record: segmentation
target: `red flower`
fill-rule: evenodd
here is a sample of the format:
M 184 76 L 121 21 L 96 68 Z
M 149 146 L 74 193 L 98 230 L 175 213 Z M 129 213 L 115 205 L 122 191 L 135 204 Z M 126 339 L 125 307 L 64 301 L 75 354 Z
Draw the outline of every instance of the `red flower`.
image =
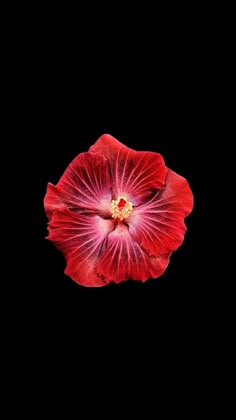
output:
M 111 136 L 106 134 L 101 136 L 88 152 L 79 154 L 69 165 L 56 186 L 49 183 L 44 201 L 45 210 L 49 220 L 49 238 L 63 254 L 67 262 L 65 273 L 78 283 L 85 286 L 103 286 L 112 282 L 118 283 L 128 279 L 144 281 L 151 277 L 156 278 L 163 274 L 168 264 L 171 253 L 182 244 L 186 229 L 184 218 L 191 212 L 193 205 L 193 196 L 189 186 L 185 179 L 166 167 L 162 155 L 152 152 L 138 152 L 127 147 Z

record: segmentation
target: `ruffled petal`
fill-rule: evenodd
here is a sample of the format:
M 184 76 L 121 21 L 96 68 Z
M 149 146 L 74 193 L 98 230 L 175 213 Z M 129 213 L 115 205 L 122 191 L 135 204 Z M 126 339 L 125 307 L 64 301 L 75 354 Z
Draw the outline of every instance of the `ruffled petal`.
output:
M 192 211 L 193 205 L 193 195 L 186 179 L 169 169 L 168 168 L 165 187 L 152 198 L 140 207 L 135 208 L 127 220 L 130 233 L 134 240 L 138 242 L 143 249 L 147 251 L 149 255 L 157 257 L 163 254 L 171 252 L 177 249 L 183 242 L 186 229 L 184 218 Z
M 165 270 L 169 262 L 170 254 L 162 256 L 157 258 L 148 256 L 132 238 L 129 233 L 128 228 L 125 224 L 118 224 L 115 230 L 109 234 L 106 248 L 103 255 L 96 266 L 97 273 L 106 279 L 106 281 L 118 283 L 130 279 L 143 281 L 143 282 L 149 278 L 158 278 Z
M 81 285 L 88 286 L 104 286 L 106 282 L 103 277 L 98 276 L 95 267 L 106 245 L 106 240 L 108 235 L 114 228 L 114 222 L 109 219 L 104 219 L 98 216 L 88 216 L 72 212 L 66 208 L 64 211 L 58 210 L 54 211 L 48 226 L 49 234 L 47 238 L 54 243 L 57 248 L 62 252 L 67 262 L 65 273 L 69 276 L 76 282 Z
M 49 220 L 56 209 L 62 209 L 67 208 L 73 211 L 86 214 L 91 213 L 96 213 L 104 217 L 111 217 L 111 177 L 109 173 L 109 169 L 107 160 L 103 155 L 96 153 L 86 152 L 78 155 L 67 168 L 56 186 L 49 183 L 48 186 L 44 201 L 45 210 Z
M 154 190 L 159 189 L 164 185 L 166 174 L 166 169 L 163 158 L 160 154 L 152 152 L 138 152 L 127 147 L 110 135 L 104 133 L 89 150 L 92 152 L 98 152 L 104 155 L 108 160 L 110 165 L 113 182 L 113 195 L 116 199 L 119 196 L 125 196 L 135 206 L 145 201 L 145 200 Z

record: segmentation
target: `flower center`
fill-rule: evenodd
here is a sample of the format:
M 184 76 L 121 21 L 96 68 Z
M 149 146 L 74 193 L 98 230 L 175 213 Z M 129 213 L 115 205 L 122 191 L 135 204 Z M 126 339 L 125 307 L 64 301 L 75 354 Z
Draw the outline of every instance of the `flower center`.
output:
M 128 201 L 125 197 L 118 197 L 118 199 L 116 200 L 112 200 L 111 207 L 112 218 L 118 218 L 121 220 L 122 220 L 128 217 L 132 211 L 132 203 Z

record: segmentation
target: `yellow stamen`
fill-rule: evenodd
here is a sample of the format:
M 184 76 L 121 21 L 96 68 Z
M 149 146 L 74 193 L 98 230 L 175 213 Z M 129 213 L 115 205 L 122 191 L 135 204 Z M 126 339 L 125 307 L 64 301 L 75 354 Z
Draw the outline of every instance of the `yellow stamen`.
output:
M 132 211 L 133 207 L 132 208 L 132 203 L 127 200 L 126 197 L 122 196 L 119 196 L 117 200 L 112 200 L 111 207 L 112 218 L 119 218 L 121 221 L 128 217 Z

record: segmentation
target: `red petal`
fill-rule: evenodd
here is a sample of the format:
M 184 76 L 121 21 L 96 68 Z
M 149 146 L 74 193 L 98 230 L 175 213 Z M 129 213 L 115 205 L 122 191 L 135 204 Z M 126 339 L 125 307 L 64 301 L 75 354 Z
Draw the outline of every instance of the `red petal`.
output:
M 119 196 L 124 196 L 135 205 L 137 205 L 144 201 L 154 189 L 160 189 L 164 184 L 166 173 L 166 169 L 163 158 L 160 154 L 152 152 L 137 152 L 127 147 L 110 135 L 104 133 L 89 150 L 92 152 L 98 152 L 104 155 L 108 160 L 110 165 L 113 181 L 113 191 L 116 198 Z
M 149 201 L 139 207 L 134 209 L 127 220 L 129 227 L 130 234 L 150 255 L 157 256 L 174 251 L 183 243 L 186 227 L 184 223 L 184 218 L 192 211 L 193 205 L 193 196 L 187 181 L 183 177 L 168 169 L 166 181 L 166 186 Z
M 78 283 L 85 286 L 103 286 L 106 284 L 105 280 L 97 275 L 95 268 L 99 257 L 103 251 L 106 241 L 107 236 L 114 228 L 114 221 L 101 218 L 98 216 L 87 216 L 72 212 L 66 209 L 65 211 L 56 210 L 52 215 L 49 225 L 49 234 L 48 239 L 53 242 L 66 258 L 67 264 L 65 273 Z
M 108 217 L 112 215 L 110 209 L 112 199 L 111 194 L 111 178 L 109 174 L 108 162 L 103 155 L 95 153 L 86 152 L 78 155 L 67 168 L 56 186 L 49 184 L 44 201 L 45 210 L 49 220 L 54 210 L 59 209 L 68 208 L 74 211 L 86 213 L 98 213 L 104 217 Z
M 123 224 L 118 224 L 115 230 L 109 234 L 106 248 L 102 257 L 98 263 L 97 268 L 98 274 L 105 277 L 107 281 L 118 283 L 125 280 L 131 279 L 144 281 L 151 277 L 156 278 L 163 274 L 169 262 L 170 253 L 157 258 L 153 257 L 149 257 L 131 237 L 127 227 Z

